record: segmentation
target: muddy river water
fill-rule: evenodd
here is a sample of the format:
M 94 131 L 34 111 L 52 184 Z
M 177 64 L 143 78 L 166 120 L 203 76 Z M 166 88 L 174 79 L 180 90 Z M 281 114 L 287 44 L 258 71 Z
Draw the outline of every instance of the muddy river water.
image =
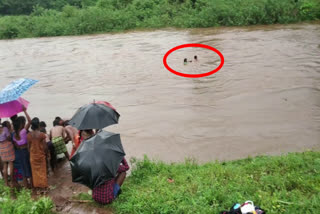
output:
M 278 154 L 290 151 L 301 151 L 314 148 L 320 148 L 320 23 L 304 24 L 261 26 L 249 27 L 194 29 L 186 30 L 166 29 L 149 32 L 135 32 L 87 36 L 6 40 L 0 41 L 0 88 L 16 78 L 26 77 L 36 79 L 40 81 L 22 96 L 30 102 L 29 113 L 51 124 L 55 116 L 70 118 L 78 107 L 95 100 L 103 100 L 111 102 L 117 109 L 121 115 L 119 124 L 106 129 L 121 133 L 122 139 L 127 155 L 141 158 L 145 154 L 153 158 L 168 161 L 183 161 L 187 156 L 201 161 L 234 159 L 263 154 Z M 226 62 L 220 71 L 208 77 L 193 79 L 176 76 L 166 70 L 162 62 L 163 56 L 170 48 L 187 43 L 202 43 L 217 48 L 224 56 Z M 184 73 L 205 73 L 220 65 L 219 56 L 207 50 L 196 48 L 187 48 L 169 55 L 168 64 L 173 68 Z M 191 59 L 194 55 L 198 55 L 199 61 L 183 65 L 183 58 Z

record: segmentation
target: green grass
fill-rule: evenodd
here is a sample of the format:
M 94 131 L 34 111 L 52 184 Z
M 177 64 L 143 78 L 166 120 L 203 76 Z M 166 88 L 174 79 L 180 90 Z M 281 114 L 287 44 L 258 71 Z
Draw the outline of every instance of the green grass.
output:
M 46 9 L 40 6 L 35 6 L 31 15 L 5 16 L 0 16 L 0 39 L 53 36 L 74 35 L 79 35 L 96 33 L 121 31 L 131 29 L 138 29 L 171 27 L 186 28 L 224 26 L 238 26 L 262 24 L 289 23 L 310 20 L 320 20 L 320 0 L 96 0 L 92 0 L 87 4 L 83 2 L 81 8 L 74 6 L 66 5 L 59 9 Z
M 36 200 L 32 199 L 31 196 L 31 192 L 28 190 L 16 191 L 5 186 L 2 179 L 1 179 L 0 184 L 0 213 L 7 214 L 51 214 L 53 213 L 52 209 L 54 206 L 52 200 L 46 197 L 41 197 L 40 199 Z
M 183 163 L 166 164 L 161 162 L 150 161 L 146 156 L 142 161 L 134 161 L 135 168 L 133 169 L 132 174 L 125 182 L 123 186 L 123 192 L 115 202 L 111 205 L 117 213 L 218 213 L 223 210 L 229 210 L 232 205 L 237 202 L 241 203 L 247 200 L 252 200 L 257 205 L 268 211 L 268 213 L 295 213 L 299 214 L 304 213 L 319 213 L 320 207 L 320 152 L 313 152 L 310 151 L 302 153 L 291 153 L 287 155 L 279 156 L 264 156 L 235 161 L 208 163 L 200 165 L 190 161 Z M 173 183 L 168 183 L 168 178 L 174 179 Z

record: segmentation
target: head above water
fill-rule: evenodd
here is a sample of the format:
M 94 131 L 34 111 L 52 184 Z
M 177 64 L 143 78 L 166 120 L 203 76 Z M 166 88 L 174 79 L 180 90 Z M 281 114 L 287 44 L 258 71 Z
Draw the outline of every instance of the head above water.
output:
M 186 63 L 187 62 L 187 58 L 184 58 L 184 63 Z
M 196 55 L 195 54 L 194 58 L 196 61 L 198 59 Z

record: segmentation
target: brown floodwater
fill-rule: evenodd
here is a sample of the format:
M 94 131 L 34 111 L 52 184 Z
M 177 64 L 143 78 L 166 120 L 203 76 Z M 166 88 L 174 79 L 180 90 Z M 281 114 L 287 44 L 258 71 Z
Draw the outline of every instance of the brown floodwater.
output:
M 103 100 L 111 102 L 117 109 L 121 115 L 119 124 L 106 129 L 121 133 L 124 147 L 128 156 L 141 158 L 145 154 L 153 158 L 169 161 L 183 161 L 187 156 L 201 161 L 234 159 L 263 154 L 277 154 L 293 151 L 301 151 L 314 148 L 320 149 L 320 22 L 303 24 L 181 30 L 166 29 L 149 32 L 134 32 L 85 36 L 7 40 L 0 41 L 0 88 L 16 78 L 26 77 L 36 79 L 40 81 L 22 96 L 30 101 L 29 112 L 32 117 L 36 116 L 50 125 L 56 115 L 69 119 L 77 108 L 94 100 Z M 176 76 L 166 70 L 162 62 L 163 56 L 169 49 L 185 43 L 202 43 L 216 48 L 224 55 L 225 63 L 222 69 L 213 75 L 204 78 L 192 79 Z M 196 48 L 188 48 L 172 53 L 168 59 L 168 64 L 179 72 L 192 73 L 203 73 L 214 69 L 220 62 L 218 55 L 208 50 Z M 183 58 L 192 59 L 194 55 L 198 55 L 199 61 L 183 65 Z

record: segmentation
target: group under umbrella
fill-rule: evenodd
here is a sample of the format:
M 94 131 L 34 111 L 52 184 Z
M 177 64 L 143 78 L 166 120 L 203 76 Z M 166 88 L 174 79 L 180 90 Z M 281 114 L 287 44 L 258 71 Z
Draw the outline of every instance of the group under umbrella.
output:
M 93 103 L 82 106 L 78 109 L 69 122 L 70 125 L 78 129 L 78 130 L 97 129 L 102 129 L 110 125 L 117 124 L 119 119 L 120 115 L 115 109 L 102 103 Z
M 83 141 L 70 161 L 72 172 L 72 181 L 75 182 L 80 183 L 92 189 L 115 177 L 117 173 L 118 168 L 122 160 L 125 155 L 121 141 L 120 134 L 117 134 L 105 131 L 100 131 L 95 135 L 88 139 Z

